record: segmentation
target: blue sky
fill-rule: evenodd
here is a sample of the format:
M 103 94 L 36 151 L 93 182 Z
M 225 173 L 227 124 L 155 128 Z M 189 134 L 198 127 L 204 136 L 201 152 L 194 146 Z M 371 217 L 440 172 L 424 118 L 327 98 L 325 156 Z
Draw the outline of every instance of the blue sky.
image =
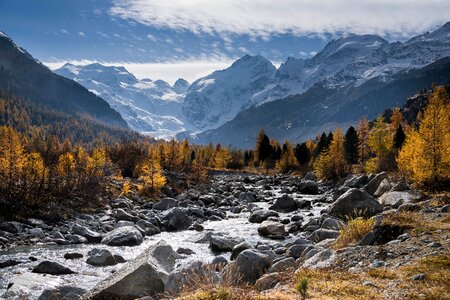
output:
M 0 0 L 0 28 L 34 56 L 51 67 L 56 67 L 67 61 L 77 63 L 102 62 L 106 64 L 124 65 L 139 77 L 160 78 L 173 82 L 177 77 L 184 77 L 191 81 L 214 70 L 226 67 L 234 60 L 246 54 L 261 54 L 276 64 L 285 60 L 289 56 L 306 59 L 323 48 L 330 39 L 349 34 L 378 34 L 390 40 L 403 40 L 422 32 L 433 29 L 450 20 L 450 1 L 439 0 L 417 1 L 398 0 L 394 1 L 380 0 L 324 0 L 320 1 L 302 0 L 221 0 L 124 0 L 104 1 L 82 0 L 42 0 L 36 1 Z

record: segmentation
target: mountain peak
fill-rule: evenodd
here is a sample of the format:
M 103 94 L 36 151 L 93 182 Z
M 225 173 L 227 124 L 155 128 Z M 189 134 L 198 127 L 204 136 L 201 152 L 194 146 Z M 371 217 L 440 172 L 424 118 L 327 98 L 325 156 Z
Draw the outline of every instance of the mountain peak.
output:
M 234 62 L 231 67 L 244 66 L 255 65 L 260 63 L 271 64 L 272 64 L 268 59 L 260 55 L 250 56 L 252 55 L 247 54 L 245 55 Z
M 176 93 L 182 93 L 186 92 L 189 86 L 189 82 L 182 78 L 180 78 L 174 83 L 173 88 Z

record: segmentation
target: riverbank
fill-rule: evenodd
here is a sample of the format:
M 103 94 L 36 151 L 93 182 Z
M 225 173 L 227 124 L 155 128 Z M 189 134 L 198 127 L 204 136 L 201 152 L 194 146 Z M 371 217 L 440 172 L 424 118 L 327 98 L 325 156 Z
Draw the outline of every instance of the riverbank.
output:
M 50 299 L 59 293 L 61 299 L 70 294 L 97 299 L 112 297 L 130 299 L 151 295 L 160 298 L 181 296 L 190 299 L 216 299 L 197 296 L 219 289 L 226 291 L 225 299 L 261 297 L 299 297 L 294 288 L 300 275 L 308 280 L 308 295 L 317 298 L 376 298 L 405 297 L 421 291 L 427 297 L 434 294 L 445 296 L 446 283 L 441 280 L 448 277 L 449 237 L 448 196 L 425 196 L 411 189 L 407 183 L 394 181 L 384 173 L 376 175 L 351 175 L 345 182 L 333 183 L 317 182 L 312 173 L 303 178 L 284 176 L 268 176 L 245 174 L 223 174 L 214 176 L 209 184 L 193 187 L 184 193 L 152 203 L 140 203 L 138 199 L 122 197 L 111 200 L 106 210 L 93 214 L 82 214 L 60 224 L 50 225 L 38 220 L 29 220 L 23 223 L 0 223 L 0 238 L 10 247 L 0 252 L 0 286 L 4 298 Z M 366 233 L 341 244 L 348 215 L 372 218 L 373 224 Z M 425 258 L 441 267 L 433 268 Z M 411 271 L 396 271 L 404 267 Z M 185 274 L 196 274 L 193 278 Z

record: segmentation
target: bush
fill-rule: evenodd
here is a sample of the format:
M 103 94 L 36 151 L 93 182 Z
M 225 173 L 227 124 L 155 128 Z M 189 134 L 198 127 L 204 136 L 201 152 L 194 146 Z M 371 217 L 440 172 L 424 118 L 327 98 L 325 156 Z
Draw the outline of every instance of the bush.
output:
M 335 248 L 340 249 L 356 243 L 360 241 L 365 235 L 373 229 L 375 223 L 375 219 L 366 219 L 359 217 L 360 218 L 350 219 L 347 224 L 347 225 L 340 230 L 340 234 L 338 238 L 335 243 Z

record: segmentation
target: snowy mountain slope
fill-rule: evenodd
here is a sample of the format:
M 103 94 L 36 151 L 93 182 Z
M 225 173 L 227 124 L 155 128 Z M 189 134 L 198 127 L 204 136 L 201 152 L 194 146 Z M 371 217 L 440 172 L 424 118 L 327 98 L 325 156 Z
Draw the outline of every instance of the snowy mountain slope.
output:
M 76 81 L 100 97 L 109 102 L 111 106 L 121 114 L 131 128 L 139 132 L 146 133 L 156 137 L 163 138 L 173 136 L 178 132 L 186 130 L 191 128 L 184 126 L 180 104 L 183 100 L 182 92 L 189 84 L 183 79 L 177 80 L 178 84 L 172 87 L 166 82 L 159 80 L 154 82 L 149 79 L 140 80 L 130 73 L 124 67 L 104 66 L 97 63 L 83 66 L 76 66 L 71 64 L 67 64 L 54 71 L 58 74 Z
M 273 81 L 276 71 L 276 69 L 270 61 L 261 56 L 254 56 L 246 55 L 236 61 L 227 69 L 215 72 L 194 82 L 187 91 L 183 107 L 183 111 L 190 123 L 202 131 L 209 129 L 215 128 L 234 118 L 239 112 L 246 108 L 251 104 L 250 100 L 253 94 L 264 88 L 268 84 Z

